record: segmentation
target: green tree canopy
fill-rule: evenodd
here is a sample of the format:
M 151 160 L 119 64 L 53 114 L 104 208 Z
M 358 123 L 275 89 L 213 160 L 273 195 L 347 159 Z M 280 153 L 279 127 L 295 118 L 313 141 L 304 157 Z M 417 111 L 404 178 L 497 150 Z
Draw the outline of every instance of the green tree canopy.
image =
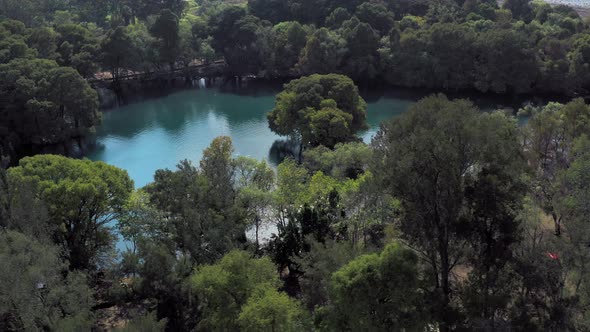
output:
M 313 146 L 324 145 L 332 148 L 337 144 L 355 139 L 355 134 L 360 130 L 366 128 L 366 104 L 359 94 L 358 89 L 352 80 L 342 75 L 331 74 L 329 75 L 314 75 L 294 80 L 287 84 L 282 92 L 278 95 L 274 110 L 268 114 L 269 125 L 272 130 L 280 135 L 291 136 L 299 139 L 304 146 Z
M 424 309 L 424 295 L 420 290 L 420 281 L 417 256 L 411 250 L 404 248 L 398 243 L 388 245 L 381 253 L 360 256 L 341 268 L 333 274 L 330 284 L 330 305 L 327 307 L 330 327 L 336 330 L 371 331 L 380 331 L 412 329 L 417 329 L 424 326 L 427 322 Z
M 272 55 L 272 59 L 264 59 L 270 63 L 265 65 L 271 70 L 267 75 L 271 76 L 292 76 L 296 74 L 295 67 L 298 61 L 301 51 L 306 45 L 309 28 L 300 24 L 299 22 L 281 22 L 273 27 L 272 32 L 272 38 L 271 43 Z
M 191 279 L 191 285 L 202 304 L 203 317 L 198 326 L 199 330 L 218 331 L 239 330 L 239 323 L 240 313 L 251 297 L 256 293 L 257 289 L 264 288 L 276 289 L 279 285 L 279 281 L 275 266 L 268 258 L 253 259 L 246 251 L 232 251 L 223 257 L 217 264 L 202 266 L 196 270 Z M 245 324 L 260 324 L 260 322 L 253 321 L 257 305 L 251 302 L 243 320 Z
M 168 227 L 175 244 L 180 251 L 190 254 L 195 263 L 208 263 L 216 261 L 229 251 L 245 240 L 244 235 L 245 226 L 242 211 L 236 203 L 236 193 L 234 187 L 235 164 L 231 157 L 233 149 L 230 137 L 217 137 L 204 152 L 200 165 L 200 169 L 192 165 L 190 161 L 184 160 L 179 163 L 176 170 L 157 170 L 155 176 L 155 181 L 146 188 L 153 206 L 163 212 L 168 222 Z
M 78 272 L 67 273 L 67 268 L 60 259 L 59 248 L 47 244 L 43 244 L 20 233 L 12 231 L 3 231 L 0 235 L 0 263 L 2 267 L 0 271 L 0 329 L 6 331 L 64 330 L 69 328 L 73 330 L 89 330 L 92 325 L 92 315 L 90 310 L 94 301 L 92 292 L 86 283 L 86 278 Z
M 102 42 L 101 46 L 102 54 L 101 58 L 102 66 L 110 71 L 113 78 L 116 82 L 118 80 L 122 70 L 133 67 L 133 61 L 137 59 L 135 46 L 128 32 L 128 29 L 124 27 L 118 27 L 109 32 L 105 39 Z
M 237 201 L 244 209 L 249 224 L 254 226 L 256 247 L 258 249 L 260 245 L 259 236 L 259 230 L 262 223 L 268 219 L 268 212 L 273 200 L 273 195 L 272 191 L 275 185 L 275 175 L 273 169 L 264 161 L 260 162 L 254 159 L 247 157 L 239 157 L 234 160 L 235 169 L 234 184 L 238 191 L 237 196 Z
M 343 179 L 348 178 L 355 179 L 367 169 L 372 156 L 372 151 L 369 146 L 362 142 L 353 142 L 344 144 L 342 143 L 336 145 L 333 150 L 321 146 L 311 149 L 305 151 L 304 156 L 304 165 L 310 172 L 314 173 L 321 170 L 323 173 L 339 179 Z
M 53 237 L 57 244 L 63 247 L 71 269 L 88 269 L 93 268 L 100 258 L 99 254 L 113 245 L 113 237 L 110 231 L 109 224 L 119 216 L 133 188 L 133 183 L 125 171 L 101 162 L 95 162 L 88 160 L 78 160 L 52 155 L 39 155 L 21 159 L 18 167 L 11 168 L 8 175 L 10 185 L 13 191 L 30 186 L 34 189 L 35 196 L 44 202 L 48 208 L 50 220 L 56 227 Z
M 242 331 L 246 332 L 273 331 L 285 331 L 289 332 L 304 331 L 309 331 L 306 313 L 301 307 L 297 300 L 290 298 L 287 294 L 279 292 L 270 286 L 265 288 L 258 288 L 242 308 L 238 319 L 238 323 Z
M 327 241 L 323 243 L 316 241 L 309 241 L 310 247 L 310 251 L 297 261 L 303 271 L 303 275 L 300 279 L 302 297 L 302 301 L 311 312 L 329 303 L 329 292 L 332 274 L 338 270 L 357 256 L 362 252 L 352 244 L 346 241 L 337 242 L 335 241 Z
M 378 69 L 376 64 L 378 63 L 379 33 L 374 30 L 370 24 L 353 19 L 344 23 L 343 30 L 343 36 L 347 43 L 347 52 L 344 61 L 344 68 L 346 73 L 356 80 L 368 80 L 376 77 Z
M 39 145 L 63 143 L 73 138 L 77 138 L 85 134 L 99 122 L 100 117 L 97 94 L 75 69 L 68 67 L 59 67 L 54 61 L 41 59 L 15 59 L 9 63 L 0 65 L 0 92 L 6 100 L 0 107 L 0 145 L 9 151 L 10 146 L 16 149 L 22 145 Z
M 259 33 L 261 28 L 261 23 L 259 18 L 248 14 L 245 8 L 238 6 L 228 6 L 218 13 L 210 17 L 209 24 L 211 28 L 212 46 L 216 52 L 223 55 L 227 63 L 230 67 L 231 72 L 239 75 L 256 73 L 261 67 L 261 58 L 259 54 L 260 50 L 257 43 Z
M 575 99 L 564 105 L 557 103 L 549 103 L 541 108 L 527 107 L 521 112 L 530 113 L 531 117 L 524 129 L 526 153 L 529 162 L 533 168 L 535 176 L 532 180 L 534 184 L 533 192 L 543 210 L 552 217 L 555 225 L 555 231 L 559 236 L 562 216 L 555 207 L 556 197 L 560 189 L 557 185 L 557 179 L 560 172 L 568 168 L 571 162 L 573 148 L 575 140 L 590 131 L 590 107 L 581 99 Z
M 299 60 L 299 68 L 303 74 L 315 74 L 313 73 L 324 74 L 338 72 L 342 64 L 344 56 L 346 52 L 346 41 L 337 33 L 326 28 L 320 28 L 309 37 L 305 46 L 301 53 Z
M 180 41 L 179 32 L 179 21 L 178 16 L 168 9 L 164 9 L 160 13 L 155 22 L 151 28 L 150 32 L 155 39 L 156 37 L 156 48 L 158 53 L 158 57 L 161 62 L 170 64 L 172 70 L 180 51 L 179 48 Z
M 524 164 L 519 144 L 515 121 L 509 119 L 500 113 L 485 115 L 479 114 L 473 104 L 465 100 L 449 100 L 442 94 L 422 99 L 401 116 L 383 125 L 373 142 L 376 163 L 372 169 L 381 185 L 400 201 L 404 212 L 401 225 L 403 236 L 421 250 L 422 256 L 436 277 L 432 282 L 441 298 L 436 310 L 443 329 L 448 329 L 454 317 L 450 307 L 453 287 L 450 273 L 463 256 L 468 233 L 488 239 L 483 242 L 478 238 L 473 243 L 473 249 L 478 253 L 474 259 L 487 269 L 495 268 L 496 255 L 505 256 L 506 252 L 498 249 L 507 247 L 502 241 L 512 242 L 517 234 L 513 210 L 518 208 L 523 189 L 521 180 Z M 493 198 L 484 196 L 494 192 Z
M 355 14 L 361 22 L 367 23 L 371 25 L 374 29 L 381 32 L 381 34 L 385 34 L 390 31 L 394 24 L 394 17 L 393 13 L 386 8 L 384 4 L 378 3 L 364 2 L 357 7 Z
M 72 23 L 61 24 L 56 26 L 56 31 L 58 32 L 57 49 L 60 56 L 56 61 L 63 66 L 70 66 L 74 68 L 84 77 L 90 77 L 97 72 L 98 67 L 99 43 L 98 38 L 87 27 L 80 24 Z

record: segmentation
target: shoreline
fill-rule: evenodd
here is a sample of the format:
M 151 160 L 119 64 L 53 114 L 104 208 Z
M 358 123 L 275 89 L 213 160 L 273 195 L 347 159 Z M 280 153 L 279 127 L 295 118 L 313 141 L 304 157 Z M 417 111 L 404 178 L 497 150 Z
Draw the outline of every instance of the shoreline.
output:
M 112 94 L 111 99 L 115 102 L 107 103 L 101 102 L 101 112 L 107 112 L 112 111 L 124 106 L 150 100 L 162 98 L 175 93 L 189 90 L 210 89 L 217 89 L 221 92 L 239 95 L 255 95 L 269 92 L 276 96 L 281 90 L 282 85 L 295 78 L 261 78 L 250 76 L 239 80 L 215 79 L 205 82 L 193 82 L 189 84 L 177 80 L 163 84 L 153 81 L 148 84 L 132 84 L 122 88 L 122 93 L 117 97 L 114 89 L 101 87 L 100 89 Z M 485 104 L 496 103 L 500 106 L 509 106 L 513 108 L 519 107 L 528 102 L 539 104 L 555 101 L 564 103 L 576 98 L 583 98 L 588 101 L 590 96 L 571 96 L 553 93 L 498 94 L 491 92 L 482 92 L 474 89 L 456 90 L 418 87 L 408 87 L 392 85 L 382 81 L 376 81 L 366 86 L 358 86 L 361 96 L 367 101 L 374 101 L 386 96 L 404 99 L 411 99 L 416 101 L 428 95 L 442 93 L 453 99 L 468 99 L 477 104 Z

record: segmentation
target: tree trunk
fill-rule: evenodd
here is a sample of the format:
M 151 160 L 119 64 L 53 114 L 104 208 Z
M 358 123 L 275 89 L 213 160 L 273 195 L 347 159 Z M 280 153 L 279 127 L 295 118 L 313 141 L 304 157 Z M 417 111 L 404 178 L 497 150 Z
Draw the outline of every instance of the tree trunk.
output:
M 554 221 L 555 231 L 555 235 L 557 236 L 561 236 L 561 218 L 559 218 L 555 212 L 552 212 L 552 217 Z
M 441 287 L 443 294 L 441 310 L 442 318 L 440 326 L 440 332 L 447 332 L 451 330 L 450 325 L 449 309 L 450 301 L 449 265 L 448 249 L 447 232 L 446 225 L 442 225 L 439 229 L 438 241 L 439 243 L 439 254 L 441 263 L 440 270 Z
M 256 248 L 256 252 L 258 252 L 260 247 L 259 244 L 259 231 L 260 219 L 257 214 L 255 221 L 255 232 Z

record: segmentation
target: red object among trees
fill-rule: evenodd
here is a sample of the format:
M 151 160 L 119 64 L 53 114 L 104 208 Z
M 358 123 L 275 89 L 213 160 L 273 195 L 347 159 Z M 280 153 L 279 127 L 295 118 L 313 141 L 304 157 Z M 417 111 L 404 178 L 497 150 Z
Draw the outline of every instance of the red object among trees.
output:
M 559 258 L 559 256 L 555 253 L 547 252 L 547 256 L 551 259 L 554 260 L 558 260 Z

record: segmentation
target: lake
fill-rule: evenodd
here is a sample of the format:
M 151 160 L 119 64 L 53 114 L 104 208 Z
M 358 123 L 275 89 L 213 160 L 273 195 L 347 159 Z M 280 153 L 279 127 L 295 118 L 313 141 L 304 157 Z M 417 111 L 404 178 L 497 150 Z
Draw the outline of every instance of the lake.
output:
M 273 109 L 276 94 L 280 92 L 281 84 L 250 84 L 249 86 L 236 89 L 207 88 L 197 87 L 176 92 L 160 97 L 147 99 L 103 112 L 102 125 L 97 128 L 97 146 L 91 149 L 87 157 L 93 160 L 100 160 L 128 171 L 137 188 L 142 187 L 152 181 L 156 170 L 165 168 L 174 169 L 180 160 L 189 159 L 197 165 L 203 151 L 215 137 L 223 135 L 232 137 L 236 155 L 253 157 L 260 160 L 265 159 L 275 166 L 278 159 L 270 150 L 277 140 L 286 139 L 271 132 L 268 126 L 266 114 Z M 405 111 L 417 98 L 411 93 L 368 97 L 368 122 L 371 128 L 361 135 L 367 143 L 377 130 L 380 123 Z
M 196 87 L 166 94 L 140 97 L 138 101 L 103 112 L 103 121 L 96 134 L 96 146 L 90 150 L 87 157 L 93 160 L 99 160 L 126 170 L 134 181 L 137 189 L 153 181 L 153 176 L 156 170 L 165 168 L 174 169 L 180 160 L 187 159 L 198 165 L 204 149 L 208 147 L 214 138 L 223 135 L 230 136 L 233 141 L 236 156 L 241 155 L 267 161 L 272 165 L 276 165 L 281 158 L 273 147 L 277 141 L 286 140 L 270 131 L 265 115 L 273 109 L 276 94 L 282 89 L 280 84 L 269 84 L 250 81 L 240 88 Z M 401 89 L 391 89 L 383 91 L 372 90 L 362 94 L 368 104 L 367 108 L 369 129 L 361 134 L 364 141 L 368 143 L 377 131 L 380 123 L 404 112 L 417 100 L 431 92 L 427 91 Z M 484 111 L 501 108 L 505 105 L 515 108 L 522 104 L 523 99 L 503 99 L 496 96 L 474 95 L 453 95 L 452 98 L 470 98 Z M 120 236 L 116 247 L 123 252 L 129 245 Z M 271 234 L 271 230 L 262 230 L 262 237 Z

